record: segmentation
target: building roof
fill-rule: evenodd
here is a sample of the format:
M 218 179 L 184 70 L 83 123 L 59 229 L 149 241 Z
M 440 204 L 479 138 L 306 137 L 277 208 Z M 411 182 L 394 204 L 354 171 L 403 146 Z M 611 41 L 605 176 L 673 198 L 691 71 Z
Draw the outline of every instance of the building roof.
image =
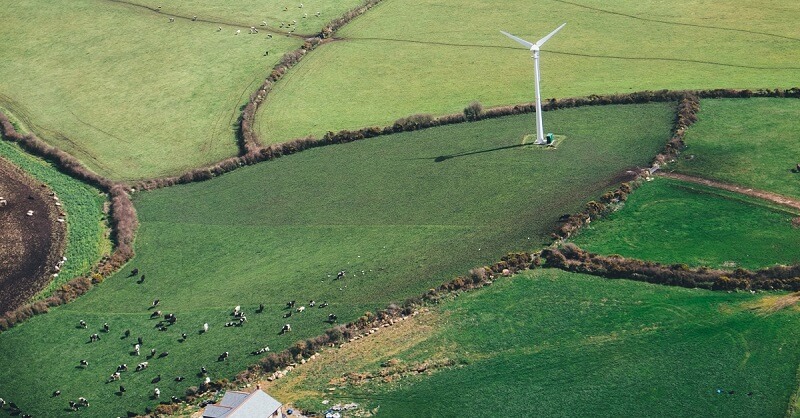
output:
M 221 401 L 217 404 L 207 406 L 203 413 L 203 418 L 262 418 L 269 417 L 282 406 L 282 404 L 264 392 L 259 389 L 249 394 L 245 392 L 233 391 L 228 391 L 223 397 Z

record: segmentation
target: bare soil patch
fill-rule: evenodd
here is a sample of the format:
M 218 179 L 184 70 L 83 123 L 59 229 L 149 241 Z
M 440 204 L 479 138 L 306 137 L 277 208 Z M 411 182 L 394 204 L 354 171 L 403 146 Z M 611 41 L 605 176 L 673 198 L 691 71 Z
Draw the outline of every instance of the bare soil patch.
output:
M 47 284 L 55 272 L 54 268 L 60 259 L 64 249 L 66 234 L 66 222 L 58 222 L 59 217 L 64 217 L 56 203 L 55 196 L 49 188 L 33 179 L 21 170 L 0 157 L 0 195 L 7 203 L 0 207 L 0 313 L 15 309 L 33 296 Z M 26 214 L 33 211 L 31 216 Z

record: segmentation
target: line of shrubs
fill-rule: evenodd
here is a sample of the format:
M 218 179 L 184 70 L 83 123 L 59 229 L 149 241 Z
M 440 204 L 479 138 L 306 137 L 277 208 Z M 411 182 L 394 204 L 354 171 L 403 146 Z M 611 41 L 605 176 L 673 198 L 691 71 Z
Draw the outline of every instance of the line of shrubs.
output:
M 326 25 L 318 35 L 306 39 L 304 43 L 298 49 L 285 53 L 261 86 L 250 97 L 239 119 L 238 139 L 241 155 L 256 154 L 263 146 L 258 135 L 253 128 L 257 111 L 262 102 L 272 89 L 275 83 L 279 80 L 307 54 L 321 44 L 324 40 L 333 36 L 340 28 L 378 4 L 382 0 L 365 0 L 362 4 L 346 12 L 340 17 L 333 20 Z
M 654 262 L 627 258 L 615 255 L 603 256 L 585 251 L 570 243 L 557 248 L 543 250 L 541 255 L 546 267 L 558 268 L 566 271 L 589 274 L 614 279 L 621 278 L 665 285 L 716 290 L 777 290 L 796 291 L 800 290 L 800 265 L 788 266 L 776 266 L 754 271 L 739 268 L 731 271 L 712 269 L 705 267 L 691 268 L 684 264 L 666 265 Z
M 582 212 L 564 217 L 560 220 L 560 224 L 552 235 L 554 239 L 567 239 L 585 225 L 608 214 L 617 208 L 619 204 L 626 201 L 628 196 L 640 183 L 641 177 L 650 175 L 650 170 L 643 169 L 633 174 L 634 178 L 630 181 L 622 183 L 616 190 L 605 193 L 599 200 L 589 201 Z M 697 114 L 700 108 L 700 101 L 697 95 L 689 93 L 681 98 L 677 106 L 672 135 L 662 151 L 654 159 L 651 165 L 655 168 L 675 159 L 685 146 L 684 137 L 689 127 L 697 121 Z
M 94 268 L 89 276 L 76 278 L 66 283 L 46 299 L 33 302 L 3 314 L 0 318 L 0 331 L 4 331 L 14 325 L 37 314 L 45 313 L 51 307 L 70 302 L 90 289 L 94 283 L 98 283 L 118 269 L 134 256 L 133 243 L 138 223 L 136 212 L 128 194 L 128 187 L 121 183 L 115 183 L 87 169 L 73 156 L 59 149 L 49 145 L 31 133 L 23 135 L 16 130 L 6 115 L 0 112 L 0 137 L 18 144 L 28 152 L 54 163 L 58 169 L 74 178 L 96 187 L 110 196 L 110 225 L 115 246 L 113 253 L 108 257 L 103 258 Z
M 346 143 L 374 137 L 472 121 L 535 112 L 535 106 L 531 103 L 514 105 L 485 109 L 476 101 L 465 108 L 465 112 L 434 117 L 428 114 L 418 114 L 398 119 L 391 125 L 383 127 L 372 126 L 356 130 L 343 130 L 335 133 L 329 131 L 321 138 L 305 137 L 263 147 L 258 146 L 256 141 L 249 141 L 247 146 L 242 145 L 246 151 L 243 155 L 225 159 L 211 166 L 192 170 L 180 176 L 153 179 L 141 181 L 134 185 L 135 189 L 150 190 L 174 185 L 206 180 L 241 167 L 295 153 L 311 148 L 329 145 Z M 576 98 L 550 99 L 543 103 L 543 111 L 584 106 L 674 101 L 680 101 L 688 96 L 699 98 L 786 97 L 800 97 L 800 88 L 760 90 L 753 91 L 728 89 L 673 91 L 668 90 L 635 92 L 626 94 L 594 95 Z M 256 107 L 249 111 L 246 123 L 249 130 Z M 263 99 L 268 89 L 256 93 Z M 682 140 L 682 131 L 679 139 Z

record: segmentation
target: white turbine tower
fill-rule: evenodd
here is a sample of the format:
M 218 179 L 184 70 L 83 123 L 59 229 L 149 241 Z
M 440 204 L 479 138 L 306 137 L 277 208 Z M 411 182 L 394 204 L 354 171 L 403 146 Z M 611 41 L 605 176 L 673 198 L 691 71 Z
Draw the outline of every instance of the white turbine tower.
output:
M 545 140 L 544 136 L 542 118 L 540 87 L 540 76 L 539 63 L 540 47 L 566 25 L 566 23 L 564 23 L 549 34 L 535 43 L 532 43 L 503 31 L 501 33 L 530 49 L 534 61 L 535 75 L 536 114 L 537 130 L 537 138 L 534 144 L 544 144 Z

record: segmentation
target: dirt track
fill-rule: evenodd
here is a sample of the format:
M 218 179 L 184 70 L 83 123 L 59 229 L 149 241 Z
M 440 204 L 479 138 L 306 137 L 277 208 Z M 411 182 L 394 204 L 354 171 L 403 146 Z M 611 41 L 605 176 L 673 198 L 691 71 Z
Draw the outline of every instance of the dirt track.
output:
M 49 188 L 45 187 L 4 159 L 0 158 L 0 196 L 7 200 L 7 205 L 0 208 L 0 314 L 18 307 L 48 283 L 51 277 L 53 267 L 61 256 L 65 244 L 66 228 L 64 223 L 57 222 L 59 212 Z M 27 210 L 33 210 L 33 216 L 26 216 Z
M 684 181 L 694 183 L 738 193 L 745 195 L 762 199 L 784 206 L 800 210 L 800 200 L 769 192 L 720 182 L 703 178 L 674 173 L 663 172 L 659 172 L 660 176 Z

